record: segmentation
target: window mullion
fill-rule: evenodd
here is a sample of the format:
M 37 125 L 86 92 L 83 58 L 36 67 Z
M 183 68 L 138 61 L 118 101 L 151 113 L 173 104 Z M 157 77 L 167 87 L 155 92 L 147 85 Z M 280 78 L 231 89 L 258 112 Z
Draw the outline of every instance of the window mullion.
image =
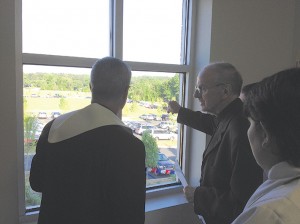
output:
M 111 34 L 112 48 L 111 46 L 112 52 L 112 56 L 121 59 L 123 58 L 123 0 L 112 0 L 111 3 L 112 8 L 111 13 L 112 11 L 111 22 L 111 30 L 112 30 Z

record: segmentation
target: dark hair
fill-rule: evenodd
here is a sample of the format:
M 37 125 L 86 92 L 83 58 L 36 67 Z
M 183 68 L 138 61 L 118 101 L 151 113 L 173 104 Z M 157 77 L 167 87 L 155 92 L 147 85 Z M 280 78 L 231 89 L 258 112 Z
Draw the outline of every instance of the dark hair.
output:
M 300 166 L 300 68 L 292 68 L 290 69 L 284 70 L 266 78 L 252 86 L 246 96 L 244 106 L 245 115 L 252 118 L 255 122 L 262 122 L 267 130 L 275 139 L 280 151 L 281 158 L 293 165 Z
M 247 95 L 250 91 L 251 89 L 256 83 L 251 83 L 249 84 L 244 86 L 241 91 L 240 96 L 240 98 L 243 102 L 244 101 Z
M 251 88 L 257 83 L 251 83 L 249 84 L 248 84 L 242 87 L 241 93 L 245 94 L 246 95 L 250 92 Z

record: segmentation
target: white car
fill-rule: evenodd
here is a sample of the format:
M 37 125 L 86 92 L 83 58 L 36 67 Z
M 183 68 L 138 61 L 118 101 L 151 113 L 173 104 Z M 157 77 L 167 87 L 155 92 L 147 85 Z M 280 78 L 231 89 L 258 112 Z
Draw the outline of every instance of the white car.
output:
M 61 113 L 56 111 L 57 112 L 53 112 L 52 111 L 51 116 L 53 119 L 58 117 L 62 114 Z
M 45 112 L 39 112 L 37 118 L 42 119 L 47 119 L 47 113 Z
M 158 128 L 159 127 L 163 129 L 169 129 L 174 126 L 175 126 L 172 122 L 168 121 L 162 121 L 158 124 Z
M 150 131 L 156 128 L 155 127 L 155 126 L 147 124 L 142 124 L 134 130 L 135 133 L 141 135 L 142 135 L 144 131 L 148 131 L 148 130 Z
M 150 133 L 155 139 L 160 140 L 174 140 L 177 136 L 177 135 L 173 133 L 166 129 L 152 129 Z

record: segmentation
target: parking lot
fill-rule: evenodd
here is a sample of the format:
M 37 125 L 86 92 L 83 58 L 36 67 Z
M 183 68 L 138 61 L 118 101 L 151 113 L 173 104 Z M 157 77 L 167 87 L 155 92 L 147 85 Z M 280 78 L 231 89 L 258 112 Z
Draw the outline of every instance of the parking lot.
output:
M 160 116 L 151 114 L 143 114 L 139 116 L 129 117 L 123 117 L 123 121 L 126 125 L 132 129 L 133 133 L 137 138 L 141 139 L 142 133 L 138 134 L 134 132 L 137 126 L 144 125 L 148 125 L 154 128 L 159 130 L 163 130 L 169 133 L 174 137 L 171 138 L 165 138 L 161 139 L 159 136 L 153 135 L 157 137 L 156 138 L 157 144 L 159 148 L 160 153 L 162 153 L 171 161 L 175 161 L 177 153 L 177 123 L 173 121 L 172 123 L 169 119 L 166 113 Z M 153 180 L 154 186 L 157 182 L 160 184 L 166 182 L 172 182 L 175 177 L 172 175 L 162 173 L 156 174 L 152 172 L 148 172 L 147 185 L 151 186 Z M 46 115 L 39 112 L 40 116 L 37 116 L 39 122 L 43 127 L 47 123 L 53 119 L 52 113 L 47 111 Z M 24 163 L 26 171 L 29 171 L 32 158 L 34 153 L 30 152 L 27 156 L 26 154 Z M 132 126 L 131 127 L 132 123 L 136 125 L 136 127 Z

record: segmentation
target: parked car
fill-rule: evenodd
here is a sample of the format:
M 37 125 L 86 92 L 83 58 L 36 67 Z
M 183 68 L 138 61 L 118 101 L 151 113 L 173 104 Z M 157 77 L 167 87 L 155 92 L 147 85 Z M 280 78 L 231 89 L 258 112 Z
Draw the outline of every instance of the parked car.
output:
M 178 134 L 178 125 L 173 125 L 175 126 L 171 126 L 169 129 L 169 131 L 173 132 L 174 133 Z
M 37 125 L 37 131 L 41 133 L 45 125 L 45 124 L 39 122 Z
M 157 121 L 161 121 L 162 120 L 161 116 L 156 116 L 155 119 Z
M 42 119 L 47 119 L 47 113 L 45 112 L 39 112 L 37 118 Z
M 160 175 L 164 174 L 166 175 L 175 174 L 174 162 L 168 158 L 165 154 L 161 153 L 158 154 L 158 159 L 157 166 L 151 169 L 151 172 L 155 174 L 156 175 Z
M 155 120 L 156 116 L 155 114 L 142 114 L 142 115 L 138 117 L 144 120 Z
M 159 127 L 163 129 L 168 129 L 168 131 L 171 127 L 175 126 L 174 123 L 173 123 L 169 121 L 162 121 L 158 124 L 158 128 Z
M 146 120 L 147 116 L 146 114 L 143 114 L 138 117 L 144 120 Z
M 161 118 L 162 118 L 163 121 L 168 121 L 169 119 L 169 115 L 167 114 L 162 114 Z
M 173 133 L 166 129 L 152 129 L 150 133 L 155 139 L 160 140 L 174 140 L 176 136 L 177 135 Z
M 26 138 L 24 135 L 25 138 L 24 139 L 24 144 L 32 145 L 36 144 L 39 139 L 40 136 L 42 131 L 42 128 L 41 128 L 37 127 L 39 128 L 35 131 L 34 136 L 32 131 L 31 130 L 30 135 L 31 136 L 27 136 L 30 138 Z
M 51 114 L 51 118 L 54 118 L 52 119 L 56 118 L 62 114 L 59 112 L 52 112 Z
M 157 115 L 153 114 L 148 114 L 147 120 L 156 120 Z
M 127 121 L 125 124 L 134 131 L 136 129 L 141 125 L 141 123 L 136 121 Z
M 149 131 L 156 128 L 155 127 L 155 126 L 148 124 L 142 124 L 134 130 L 135 133 L 141 135 L 142 135 L 144 131 L 148 131 L 149 129 Z

